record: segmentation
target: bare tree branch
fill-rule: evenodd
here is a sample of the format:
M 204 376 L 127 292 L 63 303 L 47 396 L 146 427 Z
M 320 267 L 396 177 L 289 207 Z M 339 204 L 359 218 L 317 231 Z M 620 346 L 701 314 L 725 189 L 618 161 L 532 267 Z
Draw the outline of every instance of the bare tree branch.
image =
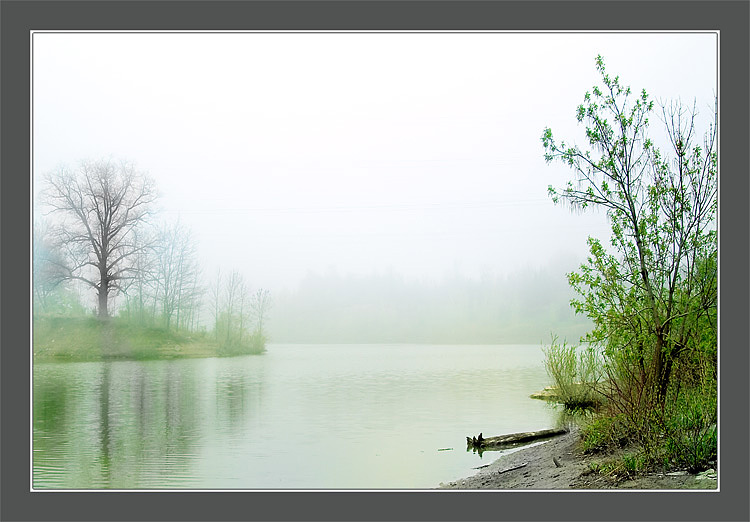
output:
M 100 317 L 105 318 L 109 316 L 108 301 L 110 294 L 122 290 L 122 286 L 117 282 L 126 278 L 125 273 L 135 270 L 128 260 L 148 246 L 135 242 L 135 231 L 146 223 L 157 194 L 152 181 L 146 176 L 136 171 L 132 164 L 101 161 L 84 162 L 74 171 L 64 167 L 46 177 L 45 201 L 60 219 L 55 229 L 56 238 L 66 252 L 68 272 L 65 278 L 84 282 L 97 290 Z

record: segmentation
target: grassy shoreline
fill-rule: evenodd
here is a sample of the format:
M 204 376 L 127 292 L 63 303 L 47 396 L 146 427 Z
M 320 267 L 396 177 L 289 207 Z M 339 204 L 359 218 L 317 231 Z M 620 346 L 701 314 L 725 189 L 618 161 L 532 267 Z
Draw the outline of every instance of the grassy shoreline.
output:
M 35 362 L 90 361 L 113 360 L 140 360 L 218 357 L 257 354 L 265 352 L 264 343 L 250 342 L 229 346 L 221 344 L 204 332 L 176 332 L 165 328 L 136 325 L 114 318 L 105 322 L 93 317 L 35 317 L 33 324 L 33 350 Z
M 625 449 L 596 453 L 585 452 L 580 427 L 573 425 L 568 433 L 543 441 L 529 444 L 499 457 L 486 466 L 470 476 L 438 485 L 438 489 L 456 489 L 479 490 L 485 489 L 508 490 L 524 489 L 529 490 L 609 490 L 613 489 L 658 490 L 698 489 L 713 490 L 719 488 L 715 468 L 703 473 L 692 473 L 680 468 L 675 468 L 632 472 L 615 466 L 608 470 L 606 468 L 616 462 L 620 462 L 629 450 Z

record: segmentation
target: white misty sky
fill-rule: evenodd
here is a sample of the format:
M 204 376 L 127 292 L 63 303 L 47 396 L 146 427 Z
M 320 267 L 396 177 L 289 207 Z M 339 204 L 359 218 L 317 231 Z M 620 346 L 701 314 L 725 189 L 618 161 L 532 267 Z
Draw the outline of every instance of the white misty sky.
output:
M 708 118 L 716 91 L 716 36 L 712 34 L 420 33 L 416 34 L 168 33 L 36 33 L 33 37 L 33 164 L 35 180 L 62 165 L 74 165 L 83 159 L 120 158 L 131 160 L 154 178 L 160 191 L 161 219 L 188 224 L 198 242 L 204 271 L 240 269 L 252 286 L 293 288 L 308 271 L 362 274 L 391 270 L 409 277 L 436 279 L 455 272 L 473 277 L 586 258 L 585 237 L 609 235 L 603 214 L 573 214 L 547 199 L 547 185 L 562 186 L 571 175 L 562 165 L 544 163 L 540 137 L 546 125 L 560 138 L 584 139 L 573 115 L 585 92 L 598 82 L 593 59 L 602 53 L 609 71 L 637 91 L 644 87 L 656 99 L 694 100 Z

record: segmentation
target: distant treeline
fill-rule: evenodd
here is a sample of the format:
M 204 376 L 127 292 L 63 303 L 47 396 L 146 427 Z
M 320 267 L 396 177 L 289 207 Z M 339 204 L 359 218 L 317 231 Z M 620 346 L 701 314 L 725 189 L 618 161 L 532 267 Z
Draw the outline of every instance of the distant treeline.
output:
M 295 291 L 277 294 L 275 313 L 269 325 L 270 334 L 275 342 L 344 343 L 422 343 L 449 344 L 548 343 L 552 332 L 575 342 L 592 326 L 587 318 L 575 315 L 568 303 L 573 295 L 566 281 L 564 268 L 548 268 L 522 271 L 503 277 L 484 277 L 476 279 L 456 275 L 432 282 L 408 280 L 394 273 L 376 274 L 365 276 L 343 276 L 332 273 L 308 275 Z

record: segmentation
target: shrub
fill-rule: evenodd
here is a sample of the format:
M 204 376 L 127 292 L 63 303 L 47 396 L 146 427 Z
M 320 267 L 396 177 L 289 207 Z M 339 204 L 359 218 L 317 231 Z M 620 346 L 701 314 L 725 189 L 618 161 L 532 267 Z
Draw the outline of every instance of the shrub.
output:
M 707 382 L 707 385 L 677 390 L 665 408 L 662 422 L 663 442 L 660 446 L 661 450 L 654 457 L 662 459 L 666 465 L 686 468 L 693 473 L 709 468 L 709 462 L 717 458 L 717 398 L 716 387 Z
M 603 451 L 625 446 L 630 439 L 632 435 L 631 431 L 625 418 L 621 415 L 614 416 L 598 415 L 582 429 L 582 440 L 584 452 L 594 452 Z
M 553 336 L 551 345 L 543 349 L 545 354 L 545 366 L 548 376 L 552 379 L 558 399 L 566 408 L 571 410 L 592 408 L 600 404 L 601 396 L 597 390 L 599 381 L 601 377 L 601 361 L 595 349 L 590 346 L 579 348 L 575 346 L 569 346 L 564 342 L 560 345 Z
M 247 335 L 240 341 L 236 340 L 220 343 L 218 353 L 222 356 L 231 356 L 257 354 L 264 353 L 265 351 L 266 337 L 258 332 L 257 331 L 249 335 Z
M 647 460 L 644 454 L 640 453 L 635 453 L 631 454 L 624 454 L 622 460 L 624 471 L 630 475 L 634 475 L 645 469 L 647 466 Z

